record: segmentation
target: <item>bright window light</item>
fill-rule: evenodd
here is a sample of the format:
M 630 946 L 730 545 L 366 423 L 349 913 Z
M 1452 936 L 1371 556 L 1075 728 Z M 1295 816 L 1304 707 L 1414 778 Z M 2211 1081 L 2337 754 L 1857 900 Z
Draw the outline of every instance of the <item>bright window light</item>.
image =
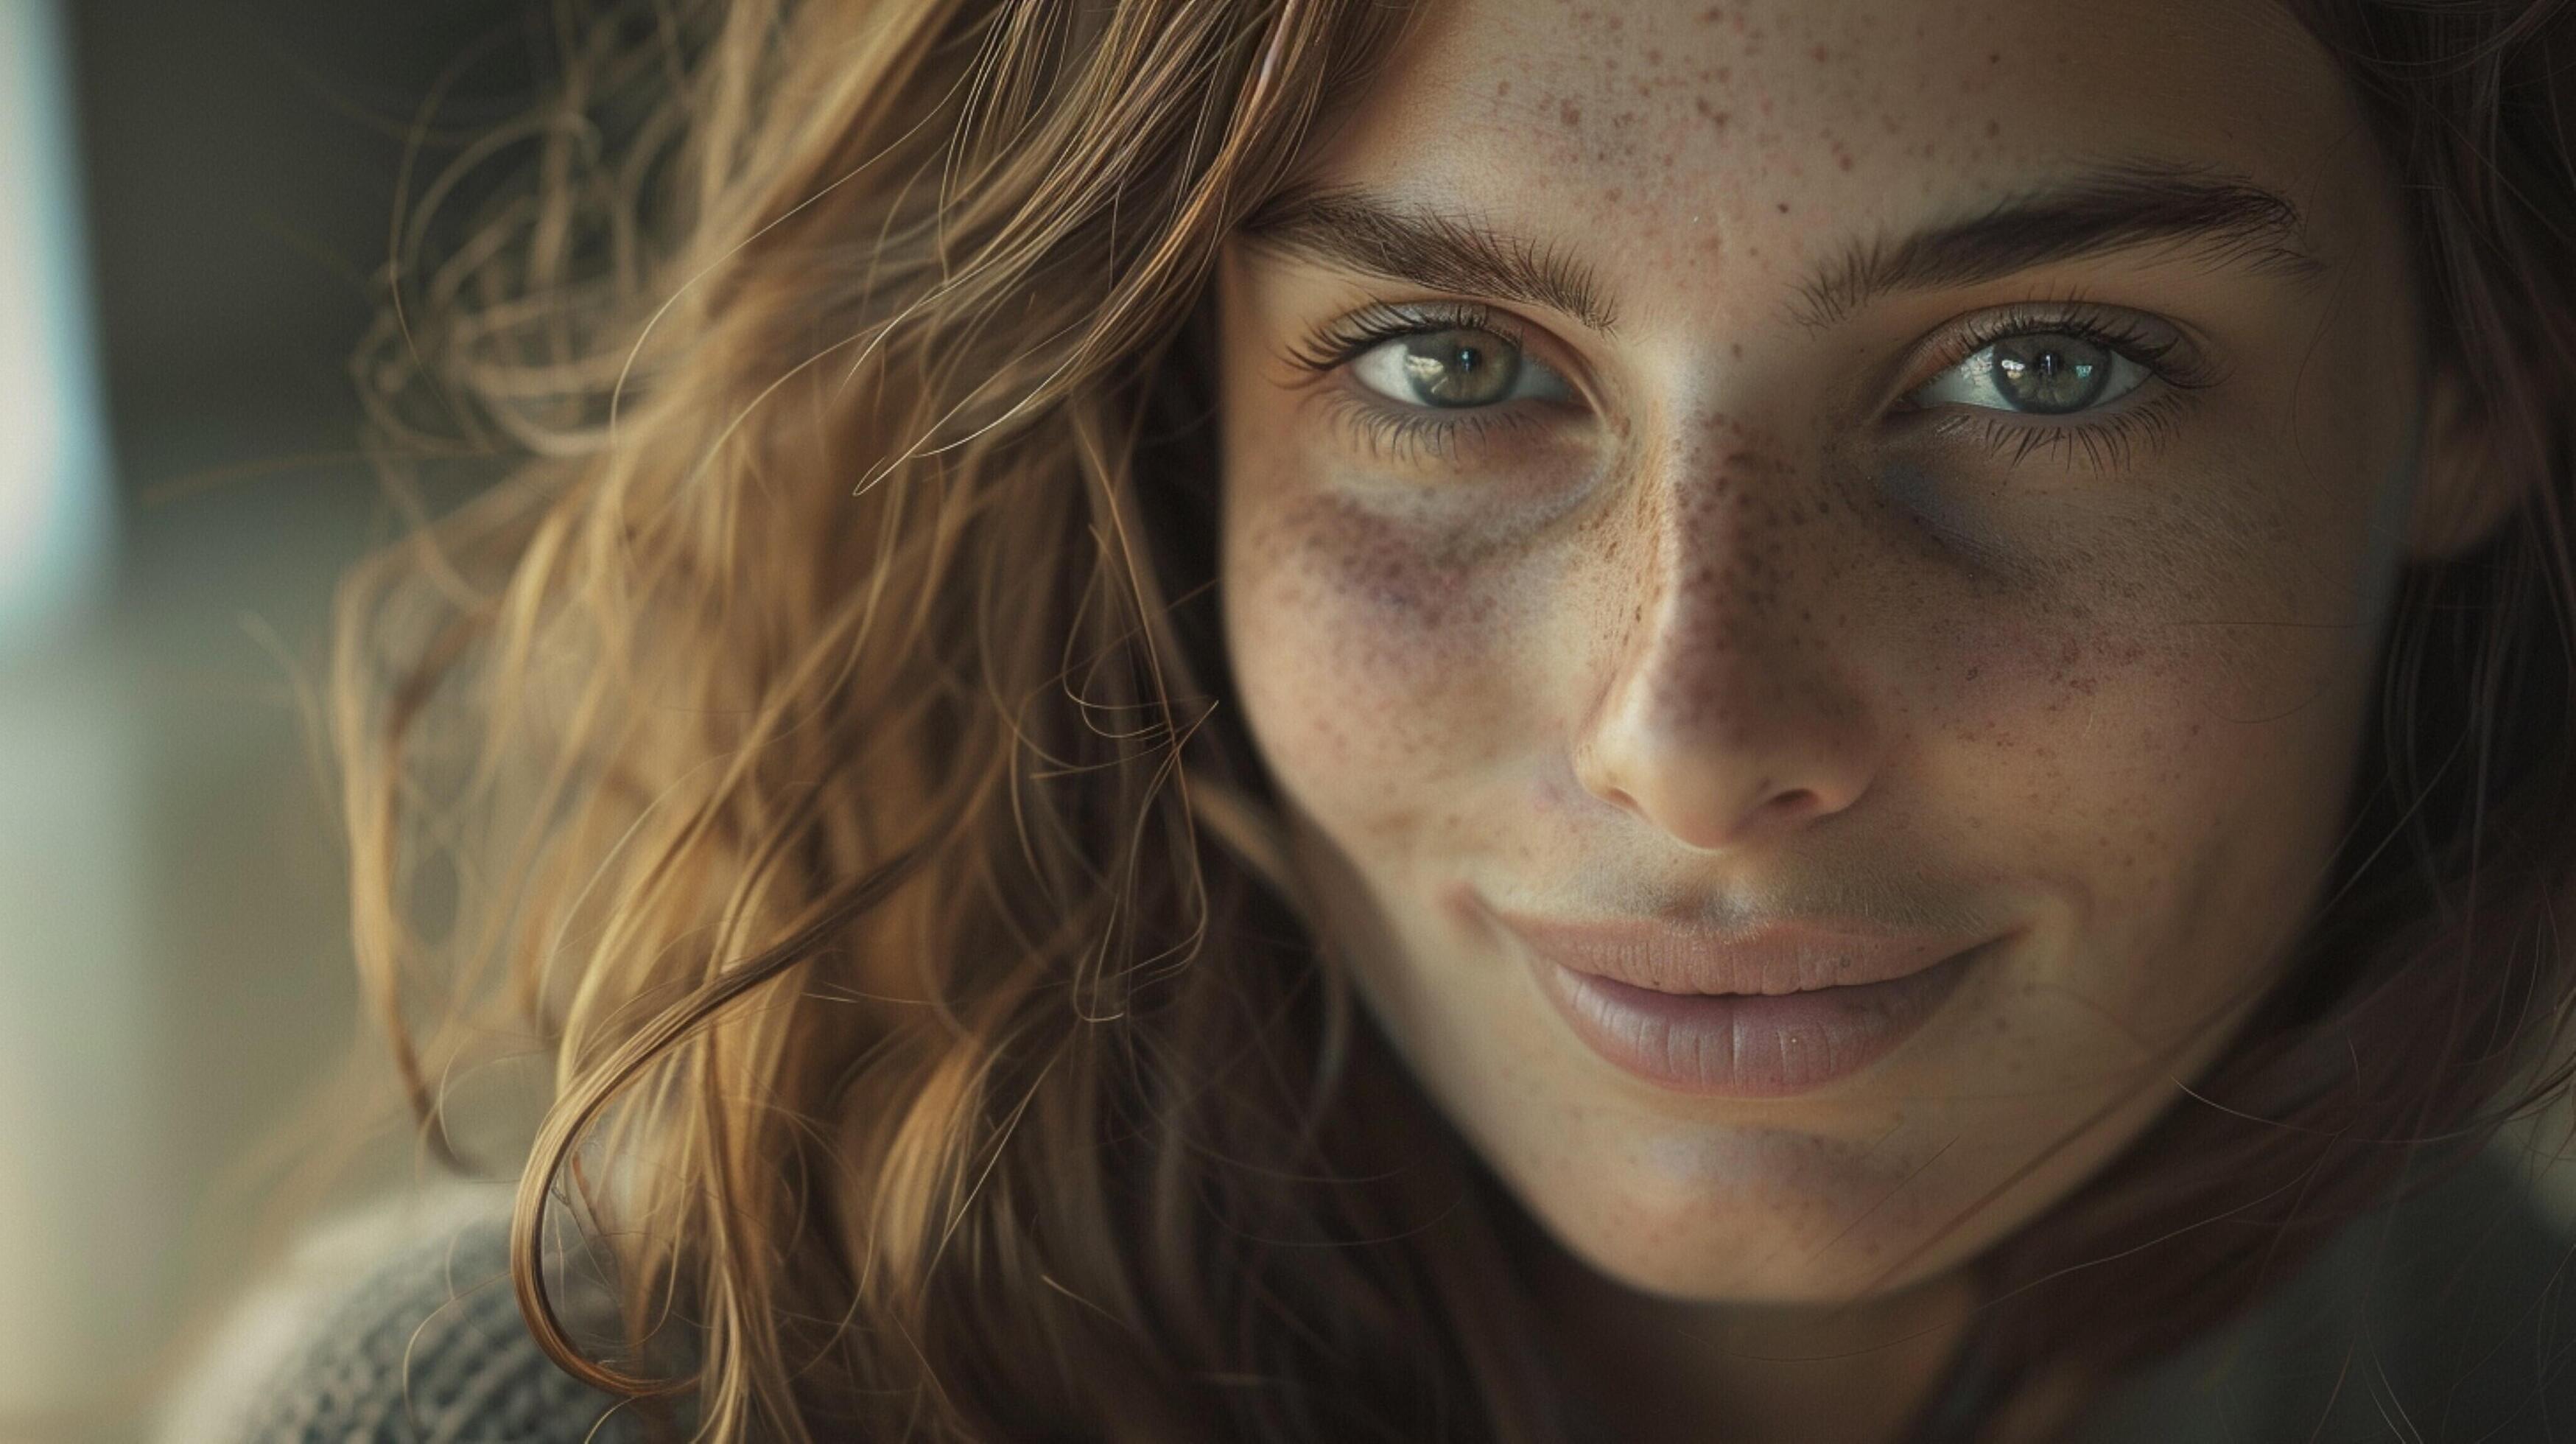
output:
M 109 518 L 107 465 L 92 345 L 62 19 L 53 0 L 0 0 L 0 656 L 55 635 L 94 600 L 105 571 Z

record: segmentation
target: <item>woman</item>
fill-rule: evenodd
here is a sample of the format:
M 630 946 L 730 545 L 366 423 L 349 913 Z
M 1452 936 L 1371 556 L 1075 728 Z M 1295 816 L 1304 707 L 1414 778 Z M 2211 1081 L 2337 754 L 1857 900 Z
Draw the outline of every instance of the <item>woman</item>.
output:
M 592 1388 L 538 1437 L 664 1424 L 712 1439 L 2021 1439 L 2536 1430 L 2568 1402 L 2542 1277 L 2561 1245 L 2466 1160 L 2514 1112 L 2554 1096 L 2570 962 L 2552 921 L 2576 867 L 2570 716 L 2576 318 L 2571 6 L 2539 0 L 1571 6 L 1543 0 L 858 6 L 745 2 L 598 20 L 560 108 L 529 130 L 538 183 L 409 290 L 366 362 L 387 423 L 523 447 L 528 468 L 369 568 L 346 596 L 340 712 L 363 964 L 394 1038 L 460 994 L 514 1021 L 404 1042 L 400 1061 L 437 1139 L 439 1079 L 533 1023 L 558 1074 L 507 1228 L 516 1331 L 414 1333 L 439 1302 L 359 1292 L 413 1346 L 411 1408 L 437 1429 L 492 1425 L 423 1374 L 538 1354 Z M 578 1226 L 617 1323 L 575 1329 L 546 1247 Z M 2389 1314 L 2501 1329 L 2474 1357 L 2384 1348 Z M 2271 1349 L 2215 1394 L 2186 1346 Z

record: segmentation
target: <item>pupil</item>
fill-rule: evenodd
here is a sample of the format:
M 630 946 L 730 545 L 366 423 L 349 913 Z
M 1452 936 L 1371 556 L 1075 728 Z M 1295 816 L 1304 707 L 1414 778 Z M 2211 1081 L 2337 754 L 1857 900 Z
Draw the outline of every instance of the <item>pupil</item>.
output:
M 2110 369 L 2107 350 L 2076 337 L 2061 335 L 2035 335 L 2006 339 L 1995 344 L 1993 368 L 1998 387 L 2020 410 L 2049 414 L 2077 411 L 2093 403 L 2106 388 Z
M 1491 404 L 1507 395 L 1517 372 L 1517 356 L 1508 343 L 1482 331 L 1458 329 L 1420 335 L 1407 342 L 1403 368 L 1421 400 L 1434 406 L 1461 407 Z

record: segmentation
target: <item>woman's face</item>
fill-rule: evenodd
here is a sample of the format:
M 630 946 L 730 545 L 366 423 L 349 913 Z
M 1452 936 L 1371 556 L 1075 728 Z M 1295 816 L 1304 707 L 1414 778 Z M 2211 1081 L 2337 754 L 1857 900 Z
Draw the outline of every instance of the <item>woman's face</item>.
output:
M 1998 0 L 1757 0 L 1580 8 L 1555 0 L 1456 0 L 1442 5 L 1282 198 L 1230 245 L 1222 279 L 1225 621 L 1244 715 L 1289 808 L 1303 866 L 1371 1008 L 1432 1095 L 1549 1230 L 1607 1275 L 1676 1298 L 1823 1302 L 1887 1291 L 1952 1268 L 2061 1196 L 2130 1142 L 2222 1048 L 2322 893 L 2363 728 L 2382 600 L 2407 546 L 2421 376 L 2394 194 L 2328 56 L 2275 7 L 2220 0 L 2031 7 Z

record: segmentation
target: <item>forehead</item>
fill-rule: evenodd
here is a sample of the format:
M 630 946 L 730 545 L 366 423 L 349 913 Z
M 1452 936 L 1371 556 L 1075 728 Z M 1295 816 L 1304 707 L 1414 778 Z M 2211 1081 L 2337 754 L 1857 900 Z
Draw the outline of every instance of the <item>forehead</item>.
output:
M 1509 221 L 1515 232 L 1573 244 L 1597 264 L 1652 267 L 1659 283 L 1685 283 L 1810 262 L 1819 251 L 1975 208 L 2088 165 L 2140 160 L 2220 168 L 2292 198 L 2330 254 L 2386 201 L 2359 117 L 2328 54 L 2274 0 L 2144 0 L 2047 6 L 2016 0 L 1724 0 L 1720 3 L 1600 3 L 1596 0 L 1437 0 L 1418 31 L 1304 168 L 1306 177 Z

